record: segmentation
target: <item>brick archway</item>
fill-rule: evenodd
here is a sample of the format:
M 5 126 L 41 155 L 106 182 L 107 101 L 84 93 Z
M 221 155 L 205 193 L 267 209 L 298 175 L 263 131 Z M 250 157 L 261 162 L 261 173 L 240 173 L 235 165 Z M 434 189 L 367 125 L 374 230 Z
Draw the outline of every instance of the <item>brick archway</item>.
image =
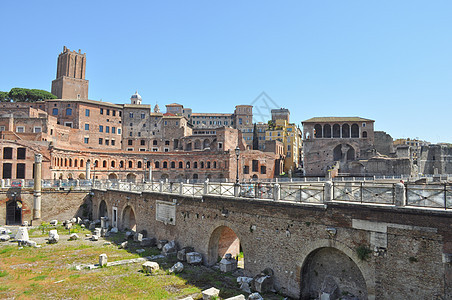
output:
M 223 257 L 227 253 L 231 253 L 233 257 L 237 256 L 241 250 L 245 252 L 243 248 L 242 240 L 239 235 L 239 232 L 232 226 L 226 222 L 222 222 L 222 224 L 217 224 L 209 231 L 208 242 L 208 246 L 206 256 L 205 264 L 209 266 L 214 265 L 217 261 L 219 257 Z

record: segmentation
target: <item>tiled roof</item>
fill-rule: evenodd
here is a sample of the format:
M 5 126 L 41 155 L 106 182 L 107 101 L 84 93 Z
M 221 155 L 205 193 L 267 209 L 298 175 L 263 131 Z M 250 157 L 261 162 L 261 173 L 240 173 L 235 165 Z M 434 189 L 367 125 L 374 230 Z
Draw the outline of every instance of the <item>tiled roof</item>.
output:
M 338 122 L 374 122 L 374 120 L 362 118 L 360 117 L 314 117 L 307 120 L 301 122 L 304 123 L 324 123 L 329 122 L 327 123 Z

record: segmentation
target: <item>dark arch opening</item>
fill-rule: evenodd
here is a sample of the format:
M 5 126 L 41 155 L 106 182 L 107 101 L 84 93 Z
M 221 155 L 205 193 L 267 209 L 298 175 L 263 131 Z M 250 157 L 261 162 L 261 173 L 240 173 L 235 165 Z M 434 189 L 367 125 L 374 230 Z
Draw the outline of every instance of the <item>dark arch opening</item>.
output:
M 323 134 L 324 138 L 331 138 L 332 134 L 331 129 L 331 125 L 327 124 L 325 124 L 323 130 Z
M 351 137 L 354 138 L 359 138 L 359 126 L 356 124 L 352 124 L 351 129 Z
M 22 202 L 19 200 L 13 200 L 15 199 L 8 201 L 6 205 L 6 225 L 22 225 Z
M 129 229 L 136 232 L 137 228 L 137 225 L 134 211 L 132 207 L 131 206 L 127 206 L 124 210 L 123 212 L 122 221 L 122 229 Z
M 322 126 L 320 124 L 316 124 L 314 127 L 315 135 L 314 134 L 315 138 L 322 138 Z
M 340 161 L 342 158 L 342 147 L 340 144 L 336 146 L 333 151 L 333 160 L 336 161 Z
M 367 299 L 367 288 L 365 280 L 359 268 L 351 258 L 341 251 L 335 248 L 329 247 L 324 247 L 316 250 L 310 253 L 305 260 L 302 267 L 300 284 L 301 284 L 300 299 L 317 299 L 326 285 L 330 291 L 332 291 L 330 295 L 331 299 L 338 299 L 346 295 L 353 299 Z
M 102 217 L 108 217 L 108 212 L 106 203 L 103 199 L 100 203 L 99 207 L 99 211 L 98 218 L 100 219 Z
M 234 258 L 238 259 L 238 268 L 244 268 L 244 264 L 243 253 L 241 245 L 240 240 L 234 231 L 230 228 L 226 226 L 220 226 L 213 231 L 209 240 L 208 255 L 206 264 L 210 266 L 215 264 L 219 259 L 224 258 L 226 254 L 231 254 Z
M 347 124 L 343 124 L 342 127 L 342 138 L 350 138 L 350 126 Z

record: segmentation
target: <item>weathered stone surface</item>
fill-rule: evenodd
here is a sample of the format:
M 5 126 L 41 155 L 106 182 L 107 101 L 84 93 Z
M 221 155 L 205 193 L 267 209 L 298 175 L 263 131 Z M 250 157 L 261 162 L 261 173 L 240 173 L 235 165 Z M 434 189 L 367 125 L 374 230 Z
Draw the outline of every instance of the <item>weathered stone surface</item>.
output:
M 196 252 L 191 252 L 186 254 L 186 259 L 187 263 L 195 265 L 203 263 L 202 262 L 202 255 L 200 253 Z
M 164 245 L 168 243 L 168 240 L 159 240 L 157 244 L 157 248 L 160 250 L 162 249 Z
M 2 227 L 0 227 L 0 234 L 6 234 L 6 229 Z
M 245 282 L 245 283 L 249 283 L 248 284 L 252 282 L 253 278 L 251 277 L 245 277 L 241 276 L 243 277 L 237 277 L 237 283 L 241 284 Z
M 72 224 L 73 223 L 69 222 L 65 224 L 65 229 L 69 230 L 70 229 L 72 228 Z
M 177 259 L 180 261 L 186 261 L 186 254 L 192 252 L 194 252 L 194 248 L 192 247 L 185 247 L 183 248 L 177 252 Z
M 247 293 L 251 293 L 250 284 L 246 282 L 243 282 L 242 284 L 241 282 L 240 289 L 241 290 Z
M 140 242 L 140 246 L 145 247 L 154 247 L 156 244 L 156 239 L 154 238 L 142 238 L 144 239 Z
M 10 236 L 8 235 L 2 234 L 4 235 L 0 235 L 0 241 L 2 241 L 2 242 L 10 240 Z
M 142 268 L 145 273 L 147 273 L 151 274 L 158 270 L 159 270 L 159 264 L 157 262 L 153 262 L 149 261 L 142 264 Z
M 340 296 L 339 289 L 339 288 L 333 276 L 327 275 L 322 283 L 321 288 L 319 294 L 319 298 L 328 300 L 331 299 L 331 300 L 336 299 Z
M 85 228 L 85 224 L 81 224 L 81 226 L 80 224 L 81 228 Z
M 195 300 L 190 296 L 182 299 L 179 300 Z
M 177 251 L 175 241 L 171 241 L 163 246 L 162 250 L 162 254 L 164 254 L 166 256 L 174 254 L 176 254 Z
M 101 236 L 101 228 L 95 228 L 93 234 L 94 235 Z
M 273 277 L 269 275 L 261 274 L 257 275 L 253 278 L 253 286 L 254 290 L 260 293 L 265 293 L 270 291 L 273 290 Z
M 132 239 L 134 235 L 134 232 L 130 231 L 127 231 L 125 235 L 125 238 L 128 239 Z
M 26 244 L 26 246 L 37 248 L 38 247 L 37 242 L 30 240 L 29 240 L 25 242 Z
M 48 223 L 52 226 L 56 226 L 58 224 L 58 220 L 52 220 Z
M 23 221 L 22 227 L 23 226 L 28 226 L 28 224 L 29 226 L 28 221 Z
M 73 224 L 77 223 L 77 217 L 76 219 L 75 217 L 71 219 L 71 221 Z
M 82 219 L 79 217 L 77 217 L 77 223 L 80 224 L 82 223 Z
M 137 248 L 136 253 L 140 254 L 146 251 L 144 250 L 146 249 L 138 249 Z
M 231 254 L 228 253 L 223 259 L 222 258 L 219 264 L 221 273 L 222 272 L 231 272 L 237 269 L 237 260 L 233 259 Z
M 69 240 L 78 240 L 79 238 L 79 237 L 76 233 L 72 233 L 69 238 Z
M 29 240 L 29 238 L 28 231 L 26 227 L 19 227 L 19 228 L 15 236 L 15 240 L 20 241 L 25 241 Z
M 50 244 L 57 243 L 58 243 L 59 239 L 59 236 L 57 230 L 53 229 L 55 230 L 50 230 L 49 232 L 49 236 L 48 241 Z
M 99 236 L 95 235 L 92 235 L 91 238 L 92 241 L 98 241 L 99 240 Z
M 215 288 L 216 287 L 212 287 L 206 290 L 202 291 L 202 294 L 203 300 L 207 300 L 216 299 L 219 295 L 220 290 Z
M 102 267 L 107 265 L 107 255 L 105 254 L 101 254 L 99 257 L 99 265 Z
M 125 241 L 121 243 L 119 247 L 121 249 L 127 249 L 128 247 L 128 241 Z
M 264 299 L 258 292 L 254 292 L 256 293 L 253 293 L 248 296 L 248 300 L 264 300 Z
M 142 242 L 143 238 L 143 234 L 139 233 L 136 233 L 134 236 L 134 241 L 137 242 Z
M 172 266 L 169 270 L 169 272 L 175 273 L 179 273 L 183 271 L 184 267 L 184 265 L 180 262 L 178 262 Z
M 113 235 L 114 234 L 118 233 L 118 228 L 117 227 L 113 227 L 110 231 Z

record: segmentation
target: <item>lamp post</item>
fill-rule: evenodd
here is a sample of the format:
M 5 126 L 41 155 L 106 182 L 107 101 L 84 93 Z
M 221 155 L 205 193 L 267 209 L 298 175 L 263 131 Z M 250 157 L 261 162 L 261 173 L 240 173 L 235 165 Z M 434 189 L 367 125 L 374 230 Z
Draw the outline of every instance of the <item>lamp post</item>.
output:
M 240 184 L 239 183 L 239 162 L 240 148 L 238 146 L 235 148 L 236 160 L 236 185 Z
M 144 179 L 143 177 L 144 183 L 146 183 L 146 172 L 147 162 L 147 158 L 144 158 Z

